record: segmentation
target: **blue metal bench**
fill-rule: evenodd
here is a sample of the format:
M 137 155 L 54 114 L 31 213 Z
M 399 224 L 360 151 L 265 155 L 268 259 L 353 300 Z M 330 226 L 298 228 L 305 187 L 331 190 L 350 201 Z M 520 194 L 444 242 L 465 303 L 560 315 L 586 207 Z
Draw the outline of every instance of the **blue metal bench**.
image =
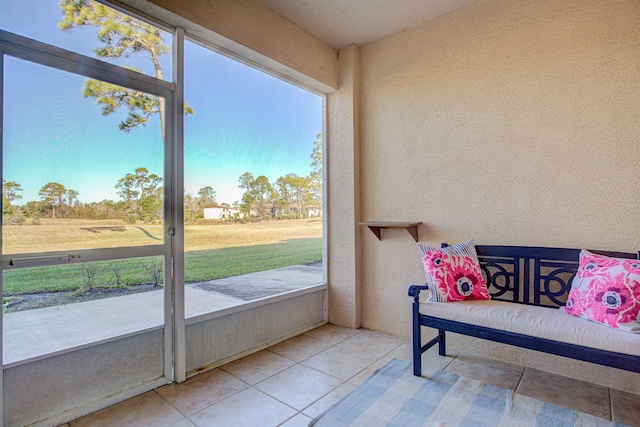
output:
M 494 300 L 554 308 L 564 306 L 570 289 L 571 281 L 578 269 L 579 249 L 536 247 L 476 245 L 479 260 L 486 279 L 489 292 Z M 414 285 L 409 288 L 408 293 L 414 300 L 412 305 L 413 319 L 413 355 L 414 375 L 421 376 L 421 354 L 438 343 L 440 356 L 446 355 L 446 331 L 484 339 L 625 370 L 640 373 L 640 357 L 627 354 L 613 352 L 495 329 L 434 317 L 420 313 L 420 292 L 429 288 L 425 285 Z M 427 343 L 421 344 L 420 326 L 432 327 L 438 330 L 438 335 Z M 640 253 L 630 253 L 589 250 L 595 253 L 612 257 L 633 259 L 640 258 Z

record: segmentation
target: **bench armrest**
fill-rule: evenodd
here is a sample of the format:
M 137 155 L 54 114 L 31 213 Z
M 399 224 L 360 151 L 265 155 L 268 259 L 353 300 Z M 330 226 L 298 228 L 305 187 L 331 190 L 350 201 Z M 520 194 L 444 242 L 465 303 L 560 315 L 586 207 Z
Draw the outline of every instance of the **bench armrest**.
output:
M 424 284 L 426 285 L 411 285 L 408 290 L 408 296 L 413 297 L 415 302 L 419 302 L 419 295 L 422 290 L 427 290 L 429 289 L 428 285 Z

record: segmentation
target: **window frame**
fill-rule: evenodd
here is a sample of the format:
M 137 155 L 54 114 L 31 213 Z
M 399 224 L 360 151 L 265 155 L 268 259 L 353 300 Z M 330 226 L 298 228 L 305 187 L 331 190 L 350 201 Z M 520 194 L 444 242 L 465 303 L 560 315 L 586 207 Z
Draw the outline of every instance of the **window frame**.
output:
M 134 9 L 102 0 L 97 1 L 143 20 L 173 34 L 172 74 L 173 82 L 162 80 L 93 58 L 5 31 L 0 29 L 0 82 L 3 81 L 4 59 L 6 55 L 81 76 L 127 87 L 165 98 L 167 107 L 166 116 L 164 155 L 164 221 L 165 243 L 156 245 L 73 250 L 73 254 L 80 254 L 81 258 L 71 258 L 68 263 L 86 262 L 160 255 L 165 257 L 164 313 L 165 317 L 164 332 L 164 375 L 167 380 L 181 382 L 186 379 L 186 367 L 184 272 L 184 102 L 184 42 L 186 38 L 215 52 L 321 97 L 322 101 L 322 199 L 322 278 L 325 288 L 328 280 L 328 236 L 327 133 L 327 95 L 267 67 L 218 46 L 212 41 L 188 32 L 179 26 L 174 27 L 152 16 L 144 15 Z M 70 251 L 49 251 L 20 254 L 19 257 L 53 256 L 66 255 Z M 18 255 L 1 253 L 1 260 L 5 269 L 12 268 L 9 264 L 11 259 Z M 0 374 L 0 414 L 3 414 L 3 378 Z M 328 321 L 328 298 L 325 290 L 324 305 L 324 320 Z M 0 120 L 3 116 L 3 89 L 0 85 Z M 0 317 L 0 356 L 2 353 L 2 321 Z M 0 269 L 0 294 L 2 294 L 2 269 Z M 0 171 L 4 160 L 0 153 Z M 0 223 L 0 240 L 2 235 L 2 227 Z M 0 126 L 0 140 L 2 140 L 2 130 Z
M 154 96 L 163 97 L 167 106 L 163 153 L 164 171 L 164 179 L 174 184 L 164 186 L 164 213 L 163 228 L 165 232 L 165 241 L 161 244 L 140 246 L 36 252 L 15 254 L 2 254 L 2 269 L 20 268 L 52 264 L 37 260 L 14 266 L 11 260 L 17 257 L 23 258 L 56 257 L 74 254 L 64 264 L 135 258 L 150 256 L 163 256 L 165 265 L 164 272 L 164 357 L 163 375 L 167 381 L 175 380 L 175 375 L 181 371 L 174 366 L 174 337 L 184 336 L 184 312 L 182 316 L 182 332 L 175 330 L 181 326 L 176 321 L 180 311 L 173 301 L 185 290 L 175 286 L 174 281 L 176 241 L 181 235 L 173 231 L 180 228 L 176 221 L 179 205 L 175 207 L 175 199 L 179 197 L 180 191 L 174 191 L 175 175 L 181 173 L 182 165 L 177 164 L 176 158 L 180 152 L 181 147 L 176 147 L 178 138 L 181 134 L 175 130 L 181 128 L 174 123 L 176 116 L 181 117 L 183 109 L 178 85 L 174 82 L 168 82 L 54 46 L 5 31 L 0 29 L 0 81 L 4 83 L 4 57 L 8 56 L 84 77 L 94 79 L 144 92 Z M 0 120 L 3 116 L 4 90 L 0 94 Z M 179 31 L 173 35 L 173 44 L 181 43 L 176 35 Z M 0 406 L 3 388 L 2 379 L 0 375 Z M 4 153 L 0 157 L 0 171 L 4 163 Z M 0 276 L 0 294 L 3 293 L 1 275 Z M 176 54 L 172 65 L 176 69 Z M 0 318 L 0 338 L 3 325 Z M 0 340 L 0 354 L 2 354 L 2 340 Z M 0 237 L 2 234 L 2 224 L 0 224 Z M 180 113 L 174 111 L 177 105 Z M 0 128 L 0 140 L 3 140 L 2 135 Z

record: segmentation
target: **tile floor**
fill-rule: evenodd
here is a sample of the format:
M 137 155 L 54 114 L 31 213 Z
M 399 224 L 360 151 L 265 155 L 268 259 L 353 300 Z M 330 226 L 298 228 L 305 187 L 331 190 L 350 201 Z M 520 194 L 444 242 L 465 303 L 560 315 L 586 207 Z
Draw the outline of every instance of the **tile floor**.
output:
M 353 389 L 376 369 L 394 358 L 411 361 L 411 344 L 406 340 L 366 330 L 356 330 L 325 324 L 321 327 L 259 352 L 196 376 L 181 384 L 171 384 L 76 420 L 66 425 L 71 427 L 92 426 L 167 426 L 178 427 L 235 426 L 279 426 L 288 427 L 307 426 L 308 422 Z M 485 359 L 464 352 L 441 358 L 434 347 L 422 356 L 425 366 L 447 371 L 502 387 L 516 390 L 520 393 L 613 420 L 619 423 L 640 427 L 640 396 L 566 378 L 535 370 Z

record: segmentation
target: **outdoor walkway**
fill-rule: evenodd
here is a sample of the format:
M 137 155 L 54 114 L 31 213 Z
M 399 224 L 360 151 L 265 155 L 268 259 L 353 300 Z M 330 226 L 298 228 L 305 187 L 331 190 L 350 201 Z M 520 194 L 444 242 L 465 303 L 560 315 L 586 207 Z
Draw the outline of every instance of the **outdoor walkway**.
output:
M 8 365 L 24 360 L 57 353 L 101 341 L 163 326 L 163 289 L 149 292 L 4 314 L 3 364 Z M 306 266 L 291 266 L 283 268 L 189 285 L 185 286 L 185 310 L 187 319 L 224 309 L 244 304 L 249 301 L 322 283 L 322 267 Z

